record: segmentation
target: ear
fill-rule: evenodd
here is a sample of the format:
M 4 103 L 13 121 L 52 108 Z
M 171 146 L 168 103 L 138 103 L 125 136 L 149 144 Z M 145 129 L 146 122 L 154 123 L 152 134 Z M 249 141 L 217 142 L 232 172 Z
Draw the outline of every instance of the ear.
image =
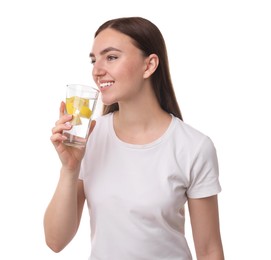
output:
M 145 61 L 146 63 L 145 71 L 144 72 L 143 76 L 145 79 L 150 77 L 155 71 L 157 68 L 159 64 L 159 59 L 157 55 L 156 54 L 152 54 L 148 56 Z

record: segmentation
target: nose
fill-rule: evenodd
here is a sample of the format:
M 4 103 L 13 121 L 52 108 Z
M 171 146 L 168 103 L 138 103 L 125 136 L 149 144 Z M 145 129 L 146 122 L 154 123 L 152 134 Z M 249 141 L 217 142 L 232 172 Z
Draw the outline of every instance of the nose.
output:
M 98 79 L 97 78 L 102 76 L 106 74 L 106 69 L 105 71 L 104 67 L 101 62 L 96 60 L 94 64 L 93 63 L 92 75 L 94 79 Z

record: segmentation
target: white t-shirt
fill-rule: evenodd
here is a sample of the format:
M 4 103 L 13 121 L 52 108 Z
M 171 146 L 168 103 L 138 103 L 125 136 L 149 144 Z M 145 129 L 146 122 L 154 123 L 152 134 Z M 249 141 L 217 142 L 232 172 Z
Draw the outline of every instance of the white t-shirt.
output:
M 192 259 L 184 234 L 184 205 L 188 198 L 200 198 L 218 194 L 221 190 L 218 177 L 218 167 L 216 151 L 211 139 L 173 116 L 170 126 L 160 138 L 151 143 L 143 145 L 136 145 L 123 142 L 116 136 L 113 126 L 113 113 L 96 118 L 96 126 L 88 141 L 86 152 L 82 164 L 79 178 L 84 181 L 84 188 L 89 210 L 91 230 L 91 255 L 89 259 L 94 260 L 186 260 Z

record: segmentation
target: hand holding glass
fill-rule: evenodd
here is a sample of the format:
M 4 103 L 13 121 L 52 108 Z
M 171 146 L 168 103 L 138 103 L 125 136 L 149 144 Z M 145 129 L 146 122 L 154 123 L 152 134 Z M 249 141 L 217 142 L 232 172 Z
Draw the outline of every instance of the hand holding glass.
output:
M 70 130 L 64 130 L 63 133 L 67 138 L 63 143 L 70 146 L 81 147 L 85 147 L 87 140 L 89 132 L 90 125 L 92 118 L 96 105 L 99 93 L 99 90 L 89 86 L 78 84 L 71 84 L 67 85 L 66 98 L 66 113 L 74 116 L 71 121 L 72 127 Z

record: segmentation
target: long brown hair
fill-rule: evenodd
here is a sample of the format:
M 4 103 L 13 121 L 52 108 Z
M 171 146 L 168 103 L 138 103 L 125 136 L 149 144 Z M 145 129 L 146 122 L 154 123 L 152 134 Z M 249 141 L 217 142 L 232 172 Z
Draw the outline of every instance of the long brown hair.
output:
M 132 38 L 135 45 L 138 48 L 144 53 L 146 57 L 152 54 L 156 54 L 159 58 L 159 64 L 156 70 L 151 76 L 151 80 L 153 88 L 161 108 L 167 112 L 172 114 L 182 120 L 182 115 L 177 101 L 172 82 L 170 73 L 169 66 L 167 51 L 164 39 L 159 29 L 153 23 L 146 19 L 141 17 L 124 17 L 110 20 L 101 25 L 95 33 L 95 37 L 102 31 L 107 28 L 111 28 L 124 34 Z M 107 114 L 115 111 L 119 109 L 118 102 L 110 105 L 103 105 L 103 114 Z

